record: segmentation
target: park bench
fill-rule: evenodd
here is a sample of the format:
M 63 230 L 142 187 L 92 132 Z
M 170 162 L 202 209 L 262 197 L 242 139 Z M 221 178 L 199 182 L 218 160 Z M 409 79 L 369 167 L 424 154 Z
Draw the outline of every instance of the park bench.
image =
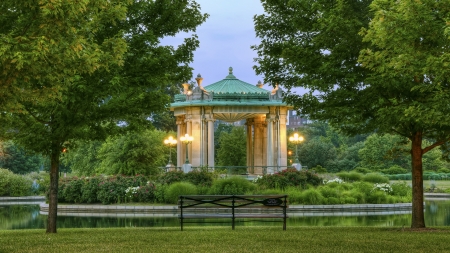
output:
M 288 204 L 287 195 L 179 195 L 178 206 L 181 230 L 183 230 L 183 223 L 198 223 L 198 221 L 188 222 L 184 220 L 189 219 L 211 219 L 226 218 L 231 220 L 233 231 L 235 228 L 235 223 L 236 219 L 258 219 L 269 218 L 282 219 L 283 225 L 283 230 L 286 230 L 286 220 L 287 216 L 286 211 Z

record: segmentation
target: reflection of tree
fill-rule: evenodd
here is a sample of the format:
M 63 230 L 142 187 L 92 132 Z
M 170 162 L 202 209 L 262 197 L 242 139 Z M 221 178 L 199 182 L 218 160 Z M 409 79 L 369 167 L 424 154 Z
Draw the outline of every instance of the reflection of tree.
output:
M 39 216 L 39 206 L 35 205 L 15 205 L 11 206 L 6 206 L 0 207 L 0 229 L 8 229 L 29 228 L 44 228 L 44 221 L 43 216 Z M 40 226 L 36 227 L 37 223 L 35 221 L 40 219 L 41 221 Z

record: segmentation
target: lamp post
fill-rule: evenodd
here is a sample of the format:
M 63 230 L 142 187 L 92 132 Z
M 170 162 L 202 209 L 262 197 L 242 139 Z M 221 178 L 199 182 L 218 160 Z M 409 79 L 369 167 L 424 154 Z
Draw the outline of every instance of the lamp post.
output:
M 164 145 L 165 144 L 169 146 L 169 159 L 168 163 L 166 167 L 169 169 L 173 167 L 174 167 L 172 163 L 171 156 L 171 152 L 172 146 L 176 144 L 177 142 L 177 141 L 175 138 L 174 140 L 172 136 L 169 136 L 167 140 L 166 138 L 164 141 Z
M 304 138 L 303 136 L 299 136 L 299 134 L 298 133 L 294 133 L 294 135 L 290 137 L 289 136 L 289 141 L 295 145 L 296 145 L 295 159 L 295 163 L 291 165 L 294 167 L 298 170 L 301 170 L 301 165 L 298 159 L 298 143 L 299 145 L 302 141 L 303 143 Z
M 180 137 L 180 141 L 186 145 L 186 157 L 185 164 L 183 164 L 183 168 L 184 172 L 189 172 L 191 168 L 191 165 L 189 164 L 188 151 L 188 144 L 192 143 L 193 139 L 193 137 L 188 134 L 185 134 L 185 136 Z

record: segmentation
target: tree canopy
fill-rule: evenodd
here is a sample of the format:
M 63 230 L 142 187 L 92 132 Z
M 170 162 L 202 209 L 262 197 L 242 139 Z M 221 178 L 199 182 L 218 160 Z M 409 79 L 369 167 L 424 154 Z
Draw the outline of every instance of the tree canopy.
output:
M 422 155 L 440 145 L 448 143 L 450 136 L 450 123 L 446 119 L 450 109 L 447 102 L 450 94 L 448 79 L 449 73 L 449 36 L 450 29 L 448 24 L 450 0 L 436 1 L 431 0 L 413 1 L 365 0 L 359 1 L 326 1 L 316 0 L 282 1 L 262 0 L 266 14 L 255 16 L 255 27 L 257 36 L 261 38 L 261 44 L 253 47 L 258 53 L 256 73 L 265 75 L 265 82 L 278 83 L 289 89 L 296 87 L 304 87 L 310 90 L 305 95 L 287 94 L 286 101 L 294 105 L 300 112 L 314 119 L 325 120 L 345 133 L 356 134 L 373 132 L 398 134 L 411 140 L 411 153 L 413 180 L 413 204 L 412 227 L 425 227 L 423 212 Z M 433 141 L 427 147 L 422 147 L 422 141 L 425 137 Z
M 201 13 L 199 5 L 193 0 L 172 1 L 168 0 L 142 1 L 135 0 L 57 1 L 7 1 L 0 4 L 1 10 L 7 14 L 1 16 L 0 24 L 7 24 L 0 27 L 0 83 L 5 89 L 1 91 L 8 97 L 8 106 L 4 103 L 1 119 L 2 134 L 27 148 L 51 156 L 51 182 L 48 232 L 56 232 L 56 215 L 58 172 L 60 155 L 63 149 L 70 147 L 71 140 L 86 139 L 104 139 L 110 134 L 144 129 L 152 126 L 148 119 L 151 114 L 163 110 L 170 100 L 166 92 L 170 84 L 179 83 L 191 77 L 191 69 L 188 65 L 193 59 L 193 51 L 200 45 L 197 37 L 192 35 L 176 48 L 160 45 L 160 40 L 166 36 L 173 36 L 180 32 L 193 32 L 208 16 Z

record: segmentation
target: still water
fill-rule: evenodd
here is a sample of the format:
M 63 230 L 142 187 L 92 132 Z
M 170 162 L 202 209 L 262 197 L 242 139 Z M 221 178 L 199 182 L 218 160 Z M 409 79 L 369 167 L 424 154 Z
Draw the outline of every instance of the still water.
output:
M 389 214 L 387 215 L 349 216 L 327 216 L 305 217 L 294 217 L 288 218 L 287 226 L 389 226 L 410 226 L 411 218 L 411 214 Z M 58 228 L 99 228 L 122 227 L 179 227 L 179 222 L 177 218 L 166 218 L 162 217 L 155 218 L 142 217 L 144 218 L 118 217 L 81 217 L 59 216 L 57 222 Z M 45 229 L 47 216 L 39 214 L 39 205 L 22 205 L 0 206 L 0 230 L 21 229 Z M 426 200 L 425 215 L 425 221 L 427 226 L 450 226 L 450 200 Z M 237 226 L 252 226 L 265 225 L 282 226 L 279 222 L 267 221 L 256 221 L 247 220 L 237 223 Z M 223 219 L 212 223 L 196 223 L 195 226 L 205 225 L 210 226 L 230 226 L 230 223 L 224 222 Z

